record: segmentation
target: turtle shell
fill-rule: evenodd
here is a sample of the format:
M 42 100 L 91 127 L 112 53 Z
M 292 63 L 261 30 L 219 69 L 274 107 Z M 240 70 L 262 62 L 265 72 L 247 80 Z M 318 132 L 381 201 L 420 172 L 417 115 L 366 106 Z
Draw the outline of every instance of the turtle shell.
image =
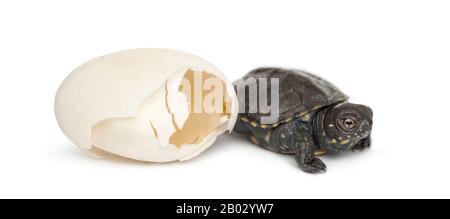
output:
M 269 115 L 261 112 L 258 104 L 258 113 L 249 113 L 249 90 L 247 86 L 245 94 L 245 103 L 246 109 L 244 114 L 240 114 L 240 120 L 249 123 L 254 127 L 270 128 L 289 121 L 297 117 L 303 116 L 323 107 L 346 101 L 348 97 L 336 87 L 327 81 L 321 78 L 306 72 L 300 70 L 296 70 L 277 68 L 260 68 L 250 72 L 240 80 L 235 82 L 235 89 L 237 84 L 244 82 L 248 85 L 252 83 L 256 83 L 259 91 L 260 79 L 267 81 L 268 86 L 268 105 L 270 105 L 271 95 L 271 80 L 267 79 L 275 78 L 279 78 L 279 110 L 280 114 L 277 121 L 270 124 L 265 124 L 261 125 L 261 117 Z M 247 80 L 253 78 L 257 80 Z

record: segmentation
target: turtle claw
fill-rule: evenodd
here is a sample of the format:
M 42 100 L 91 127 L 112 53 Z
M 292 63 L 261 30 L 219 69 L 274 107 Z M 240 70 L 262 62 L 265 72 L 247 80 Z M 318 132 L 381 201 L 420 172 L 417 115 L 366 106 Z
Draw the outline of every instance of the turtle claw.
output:
M 300 168 L 304 171 L 310 173 L 323 173 L 327 171 L 327 168 L 323 161 L 317 158 L 313 158 L 313 160 L 307 163 L 299 164 Z

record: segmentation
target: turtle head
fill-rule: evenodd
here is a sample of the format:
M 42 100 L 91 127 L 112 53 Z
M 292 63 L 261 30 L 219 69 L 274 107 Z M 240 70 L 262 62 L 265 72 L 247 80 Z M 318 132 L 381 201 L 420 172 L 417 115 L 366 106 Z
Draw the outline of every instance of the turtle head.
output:
M 373 111 L 367 106 L 349 103 L 341 103 L 328 109 L 324 115 L 323 122 L 323 130 L 328 144 L 333 150 L 344 151 L 352 149 L 361 139 L 366 138 L 370 134 L 372 127 L 372 123 Z

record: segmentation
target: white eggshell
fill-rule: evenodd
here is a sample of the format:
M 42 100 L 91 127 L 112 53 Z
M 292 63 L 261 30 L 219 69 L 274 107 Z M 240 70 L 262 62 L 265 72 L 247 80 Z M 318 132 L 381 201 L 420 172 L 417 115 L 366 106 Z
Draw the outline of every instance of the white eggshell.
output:
M 136 49 L 109 54 L 92 60 L 84 64 L 72 72 L 61 85 L 56 95 L 55 102 L 55 112 L 59 125 L 68 138 L 82 149 L 93 152 L 98 150 L 124 157 L 137 160 L 153 162 L 167 162 L 179 160 L 185 160 L 195 157 L 214 143 L 216 137 L 233 127 L 237 116 L 237 99 L 232 85 L 217 68 L 199 57 L 179 51 L 164 49 Z M 220 79 L 226 88 L 226 95 L 231 107 L 227 113 L 219 114 L 196 114 L 190 111 L 187 95 L 179 90 L 181 81 L 188 71 L 204 72 Z M 199 121 L 206 124 L 195 124 Z

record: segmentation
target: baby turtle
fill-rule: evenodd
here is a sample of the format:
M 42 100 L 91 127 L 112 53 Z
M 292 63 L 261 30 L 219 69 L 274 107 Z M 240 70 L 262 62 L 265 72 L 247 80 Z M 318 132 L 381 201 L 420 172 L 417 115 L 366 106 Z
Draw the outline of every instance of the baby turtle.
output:
M 314 75 L 303 71 L 278 68 L 260 68 L 250 72 L 240 80 L 234 83 L 241 107 L 237 122 L 233 132 L 247 137 L 254 143 L 272 151 L 285 154 L 295 154 L 295 159 L 301 169 L 310 173 L 326 172 L 326 166 L 317 156 L 328 152 L 337 151 L 360 150 L 371 147 L 370 137 L 373 113 L 369 107 L 346 102 L 349 98 L 332 84 Z M 261 113 L 261 108 L 257 103 L 256 112 L 250 112 L 250 97 L 258 96 L 250 91 L 251 85 L 259 88 L 252 91 L 260 92 L 259 87 L 263 79 L 267 85 L 267 101 L 270 106 L 271 88 L 271 81 L 274 77 L 279 79 L 279 115 L 277 121 L 266 124 L 262 124 L 262 117 L 268 113 Z M 242 88 L 246 91 L 244 95 L 238 90 Z

